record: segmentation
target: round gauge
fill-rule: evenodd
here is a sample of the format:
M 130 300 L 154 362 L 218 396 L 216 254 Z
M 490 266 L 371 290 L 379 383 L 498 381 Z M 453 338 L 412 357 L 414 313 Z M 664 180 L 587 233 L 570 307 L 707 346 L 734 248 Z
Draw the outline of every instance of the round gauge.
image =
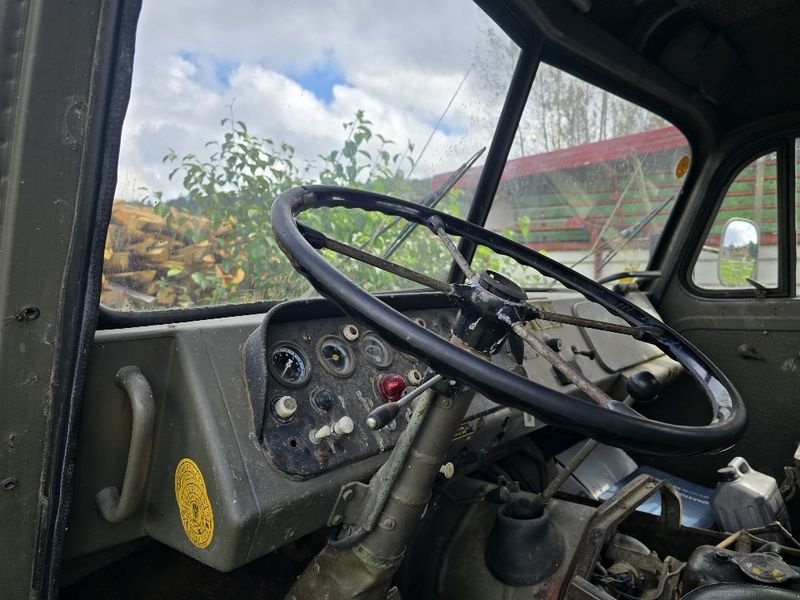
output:
M 282 384 L 292 387 L 298 387 L 304 384 L 308 381 L 310 374 L 309 362 L 304 353 L 299 347 L 294 344 L 287 342 L 283 342 L 274 346 L 269 355 L 268 365 L 271 372 Z
M 346 377 L 353 373 L 355 366 L 355 361 L 349 349 L 343 340 L 336 336 L 330 335 L 322 338 L 317 346 L 317 357 L 325 370 L 337 377 Z
M 393 359 L 393 352 L 385 342 L 375 333 L 370 332 L 363 335 L 360 346 L 361 352 L 364 356 L 366 360 L 375 366 L 382 368 L 388 367 L 391 363 Z

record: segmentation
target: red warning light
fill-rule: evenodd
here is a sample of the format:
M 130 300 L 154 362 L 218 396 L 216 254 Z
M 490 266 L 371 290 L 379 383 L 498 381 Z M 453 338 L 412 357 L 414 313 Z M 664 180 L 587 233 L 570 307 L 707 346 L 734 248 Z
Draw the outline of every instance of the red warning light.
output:
M 378 382 L 378 391 L 385 401 L 390 402 L 396 402 L 401 398 L 402 394 L 406 387 L 405 379 L 400 374 L 386 374 L 381 376 Z

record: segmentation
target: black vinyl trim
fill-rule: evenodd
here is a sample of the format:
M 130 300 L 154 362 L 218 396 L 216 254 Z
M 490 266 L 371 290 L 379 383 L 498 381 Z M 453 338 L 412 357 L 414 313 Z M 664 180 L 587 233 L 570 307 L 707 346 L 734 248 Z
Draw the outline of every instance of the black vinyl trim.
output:
M 78 342 L 71 349 L 71 355 L 59 364 L 56 378 L 54 404 L 56 413 L 51 434 L 53 453 L 50 463 L 49 484 L 51 510 L 47 533 L 40 539 L 39 560 L 36 571 L 40 581 L 34 583 L 44 598 L 57 597 L 62 548 L 71 506 L 72 479 L 81 403 L 88 365 L 88 359 L 96 328 L 101 287 L 104 246 L 116 187 L 118 159 L 122 124 L 127 107 L 130 91 L 136 28 L 140 7 L 139 0 L 104 3 L 99 26 L 90 102 L 92 110 L 85 144 L 86 152 L 82 173 L 80 209 L 75 225 L 73 259 L 69 267 L 64 294 L 64 339 L 76 338 Z M 91 243 L 80 248 L 88 237 Z
M 783 149 L 783 159 L 779 165 L 778 178 L 778 204 L 780 231 L 779 241 L 780 263 L 782 272 L 785 279 L 784 284 L 786 288 L 787 296 L 796 297 L 796 234 L 795 230 L 796 192 L 796 177 L 795 138 L 791 137 L 784 140 Z

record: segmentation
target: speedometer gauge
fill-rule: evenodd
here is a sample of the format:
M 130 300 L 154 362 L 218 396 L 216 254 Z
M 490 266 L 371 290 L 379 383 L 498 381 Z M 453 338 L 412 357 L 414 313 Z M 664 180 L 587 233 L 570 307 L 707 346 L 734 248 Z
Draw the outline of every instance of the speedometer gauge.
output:
M 340 338 L 336 336 L 330 335 L 322 338 L 317 347 L 317 357 L 324 369 L 333 375 L 339 377 L 346 377 L 353 373 L 355 366 L 355 361 L 346 343 Z
M 370 332 L 365 334 L 362 338 L 360 346 L 361 352 L 367 361 L 376 366 L 382 368 L 388 367 L 391 363 L 393 359 L 393 352 L 385 342 L 375 333 Z
M 287 342 L 283 342 L 274 346 L 270 353 L 268 363 L 269 368 L 273 376 L 277 378 L 282 384 L 292 387 L 298 387 L 306 383 L 310 377 L 310 372 L 308 360 L 303 351 L 297 345 Z

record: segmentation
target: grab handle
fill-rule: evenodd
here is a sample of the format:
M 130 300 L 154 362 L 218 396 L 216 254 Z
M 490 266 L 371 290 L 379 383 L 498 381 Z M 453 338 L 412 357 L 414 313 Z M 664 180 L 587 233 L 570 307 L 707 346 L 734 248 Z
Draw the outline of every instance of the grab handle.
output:
M 127 366 L 120 369 L 115 376 L 115 383 L 125 391 L 130 401 L 132 410 L 132 428 L 126 468 L 121 493 L 115 485 L 107 487 L 98 492 L 95 497 L 96 504 L 105 520 L 111 523 L 118 523 L 127 519 L 134 514 L 141 504 L 148 473 L 154 435 L 155 409 L 153 394 L 149 382 L 137 366 Z

